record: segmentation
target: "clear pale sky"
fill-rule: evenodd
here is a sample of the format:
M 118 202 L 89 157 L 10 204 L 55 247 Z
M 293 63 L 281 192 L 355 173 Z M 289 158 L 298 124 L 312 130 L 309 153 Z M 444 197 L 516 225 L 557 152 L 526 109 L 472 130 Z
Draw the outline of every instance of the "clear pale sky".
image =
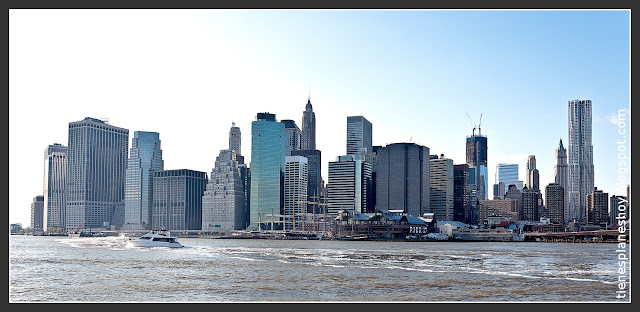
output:
M 251 126 L 257 112 L 275 112 L 277 120 L 292 119 L 300 126 L 309 91 L 316 116 L 317 148 L 322 151 L 322 177 L 327 182 L 327 163 L 346 153 L 346 117 L 360 114 L 372 122 L 374 146 L 409 141 L 429 147 L 432 154 L 444 154 L 457 164 L 465 162 L 465 139 L 473 127 L 466 114 L 477 124 L 482 113 L 482 133 L 488 136 L 488 160 L 490 196 L 497 163 L 518 163 L 523 182 L 527 156 L 535 154 L 542 187 L 554 180 L 555 151 L 561 138 L 567 147 L 568 101 L 574 99 L 592 99 L 595 186 L 611 194 L 625 194 L 630 174 L 618 175 L 619 110 L 627 109 L 625 153 L 630 160 L 630 10 L 464 10 L 78 10 L 9 10 L 9 141 L 10 147 L 9 222 L 30 226 L 30 205 L 34 196 L 43 194 L 44 150 L 50 143 L 68 144 L 68 123 L 89 117 L 108 118 L 111 125 L 130 129 L 130 142 L 134 131 L 159 131 L 166 169 L 192 169 L 210 173 L 220 150 L 228 148 L 228 134 L 232 121 L 242 129 L 242 154 L 250 162 Z M 625 184 L 616 184 L 623 177 Z

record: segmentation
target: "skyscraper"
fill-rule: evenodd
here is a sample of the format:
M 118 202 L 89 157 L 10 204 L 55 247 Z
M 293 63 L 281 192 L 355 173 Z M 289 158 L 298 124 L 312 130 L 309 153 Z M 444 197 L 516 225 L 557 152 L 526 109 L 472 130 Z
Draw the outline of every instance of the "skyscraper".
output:
M 241 170 L 236 159 L 236 154 L 235 150 L 229 149 L 219 151 L 219 155 L 216 159 L 214 168 L 212 170 L 211 175 L 202 199 L 202 230 L 216 232 L 224 231 L 241 230 L 245 228 L 245 191 L 241 175 Z
M 68 148 L 68 165 L 66 205 L 66 231 L 72 231 L 78 227 L 84 222 L 84 228 L 106 228 L 112 224 L 119 224 L 124 223 L 124 190 L 128 151 L 128 138 L 129 130 L 110 125 L 101 120 L 88 117 L 83 120 L 69 123 Z
M 291 156 L 293 151 L 296 151 L 300 150 L 301 144 L 301 131 L 293 120 L 282 120 L 281 122 L 285 125 L 285 129 L 286 139 L 287 140 L 285 156 Z
M 466 160 L 468 165 L 470 166 L 470 170 L 473 168 L 473 173 L 470 171 L 469 182 L 472 191 L 475 191 L 479 200 L 487 199 L 488 178 L 487 159 L 487 137 L 480 134 L 476 135 L 474 134 L 471 136 L 467 136 L 466 143 Z
M 598 225 L 604 228 L 609 221 L 609 214 L 608 210 L 609 198 L 608 193 L 605 193 L 601 190 L 594 188 L 593 192 L 587 195 L 586 199 L 587 215 L 587 224 Z
M 454 190 L 454 173 L 453 160 L 446 158 L 442 154 L 439 158 L 434 154 L 430 160 L 430 167 L 429 171 L 430 181 L 430 211 L 434 213 L 435 220 L 445 221 L 449 221 L 453 220 Z
M 235 122 L 232 122 L 232 127 L 230 128 L 229 135 L 229 149 L 235 151 L 236 157 L 240 155 L 241 155 L 241 132 L 240 128 L 236 126 Z
M 591 100 L 572 100 L 568 102 L 568 174 L 567 186 L 568 204 L 568 218 L 585 221 L 587 217 L 586 196 L 592 192 L 594 188 L 594 172 L 593 157 L 592 134 L 592 104 Z
M 528 157 L 527 168 L 527 187 L 535 190 L 539 190 L 539 173 L 537 168 L 536 167 L 536 162 L 535 155 L 529 155 Z
M 568 170 L 567 155 L 567 151 L 564 147 L 561 138 L 559 144 L 559 145 L 555 152 L 556 162 L 554 166 L 555 183 L 559 185 L 563 188 L 564 196 L 564 214 L 563 218 L 565 221 L 569 220 L 568 209 L 568 195 L 567 191 L 568 187 Z
M 496 167 L 495 183 L 497 184 L 503 181 L 505 189 L 505 193 L 508 189 L 509 185 L 516 185 L 520 191 L 523 186 L 523 181 L 519 180 L 519 164 L 499 163 Z
M 321 174 L 321 152 L 318 150 L 300 150 L 292 152 L 292 156 L 303 156 L 308 159 L 307 167 L 308 165 L 307 194 L 307 202 L 314 202 L 318 203 L 320 198 L 321 190 L 321 183 L 322 179 Z M 309 203 L 306 211 L 312 213 L 315 206 L 317 214 L 321 208 L 316 204 Z
M 372 164 L 365 159 L 366 155 L 363 150 L 362 154 L 338 156 L 335 162 L 329 162 L 328 167 L 327 202 L 327 214 L 336 215 L 339 210 L 354 210 L 360 213 L 365 213 L 374 212 L 374 207 L 371 207 L 372 185 L 371 179 L 372 171 Z
M 609 213 L 609 217 L 610 219 L 609 224 L 613 226 L 617 224 L 621 220 L 628 220 L 628 208 L 629 206 L 628 197 L 624 196 L 616 195 L 612 195 L 610 198 Z
M 316 131 L 315 114 L 312 107 L 309 95 L 309 98 L 303 113 L 302 124 L 301 146 L 301 150 L 316 150 Z
M 529 188 L 525 186 L 521 194 L 520 211 L 519 215 L 521 220 L 526 221 L 540 221 L 540 205 L 541 193 L 538 189 Z
M 372 124 L 367 119 L 362 116 L 347 116 L 347 155 L 354 155 L 359 153 L 362 148 L 366 148 L 366 154 L 370 155 L 372 152 Z
M 469 212 L 470 191 L 468 182 L 469 174 L 469 166 L 466 164 L 459 164 L 454 166 L 454 221 L 461 221 L 459 222 L 469 223 L 469 218 L 470 210 Z
M 302 156 L 285 156 L 285 163 L 284 188 L 284 230 L 302 230 L 303 213 L 305 213 L 307 208 L 307 189 L 308 167 L 308 161 L 306 157 Z
M 284 176 L 286 144 L 285 123 L 277 122 L 275 114 L 265 113 L 258 113 L 256 119 L 252 124 L 251 174 L 250 205 L 250 223 L 249 228 L 253 230 L 259 227 L 266 229 L 272 221 L 280 223 L 280 215 L 283 204 L 282 184 Z
M 65 229 L 66 196 L 67 180 L 68 160 L 67 155 L 68 151 L 67 147 L 57 143 L 47 146 L 44 152 L 44 185 L 43 194 L 44 198 L 43 219 L 43 225 L 42 229 L 45 231 L 51 227 L 60 228 Z
M 195 230 L 202 230 L 202 200 L 207 182 L 207 173 L 186 169 L 179 169 L 177 170 L 169 170 L 155 171 L 153 174 L 153 199 L 152 228 L 157 229 L 164 228 L 170 231 Z
M 43 230 L 44 218 L 44 195 L 39 195 L 34 197 L 31 206 L 31 226 L 32 230 Z
M 150 230 L 152 221 L 153 197 L 153 173 L 164 169 L 164 163 L 162 157 L 161 143 L 158 132 L 135 131 L 127 165 L 125 187 L 125 223 L 122 229 L 133 230 Z
M 430 159 L 429 148 L 413 143 L 394 143 L 378 149 L 377 154 L 376 185 L 376 206 L 381 209 L 390 210 L 404 210 L 409 215 L 418 217 L 430 212 Z
M 552 223 L 559 224 L 565 224 L 565 193 L 564 189 L 560 184 L 556 183 L 551 183 L 546 186 L 545 190 L 546 204 L 546 215 Z

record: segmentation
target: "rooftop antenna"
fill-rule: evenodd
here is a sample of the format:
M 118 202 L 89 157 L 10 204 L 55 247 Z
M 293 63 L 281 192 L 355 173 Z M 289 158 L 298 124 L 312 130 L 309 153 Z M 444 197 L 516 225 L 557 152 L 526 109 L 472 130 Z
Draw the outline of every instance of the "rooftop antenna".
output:
M 309 82 L 308 93 L 308 102 L 310 102 L 310 84 Z

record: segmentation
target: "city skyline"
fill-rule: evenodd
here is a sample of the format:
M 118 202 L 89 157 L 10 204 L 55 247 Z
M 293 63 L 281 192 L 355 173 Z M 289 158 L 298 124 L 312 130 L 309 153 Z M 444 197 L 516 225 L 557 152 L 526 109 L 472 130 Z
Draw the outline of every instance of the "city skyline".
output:
M 247 164 L 251 161 L 251 124 L 258 112 L 277 114 L 279 120 L 292 119 L 300 126 L 308 97 L 316 117 L 316 149 L 323 153 L 322 178 L 328 183 L 327 164 L 345 153 L 347 116 L 363 116 L 373 124 L 373 146 L 410 142 L 429 147 L 431 153 L 453 159 L 454 165 L 465 163 L 464 141 L 482 113 L 482 133 L 488 137 L 488 194 L 493 184 L 497 163 L 518 163 L 522 181 L 528 155 L 536 155 L 541 190 L 554 181 L 555 152 L 560 138 L 567 143 L 567 105 L 570 100 L 590 100 L 593 104 L 593 140 L 594 186 L 610 194 L 623 194 L 629 179 L 617 186 L 618 110 L 627 108 L 626 121 L 630 120 L 629 11 L 439 11 L 421 10 L 399 11 L 276 11 L 158 10 L 10 10 L 10 188 L 10 223 L 29 223 L 29 207 L 34 197 L 42 194 L 42 171 L 42 150 L 53 143 L 67 144 L 68 124 L 88 117 L 109 119 L 110 124 L 130 131 L 155 131 L 161 135 L 166 170 L 186 168 L 209 173 L 220 150 L 228 148 L 229 125 L 234 121 L 242 131 L 242 153 Z M 525 121 L 536 123 L 536 127 L 523 127 Z M 107 23 L 117 17 L 122 24 Z M 574 48 L 588 44 L 576 54 Z M 76 45 L 77 38 L 83 38 L 83 45 Z

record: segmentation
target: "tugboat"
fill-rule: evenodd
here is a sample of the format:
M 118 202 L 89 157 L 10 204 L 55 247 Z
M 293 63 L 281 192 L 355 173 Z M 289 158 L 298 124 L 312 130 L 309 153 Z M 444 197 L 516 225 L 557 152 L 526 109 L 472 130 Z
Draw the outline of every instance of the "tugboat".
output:
M 128 245 L 138 247 L 164 247 L 177 248 L 184 247 L 177 241 L 177 237 L 171 235 L 169 231 L 163 228 L 159 230 L 153 230 L 137 239 L 129 239 Z

